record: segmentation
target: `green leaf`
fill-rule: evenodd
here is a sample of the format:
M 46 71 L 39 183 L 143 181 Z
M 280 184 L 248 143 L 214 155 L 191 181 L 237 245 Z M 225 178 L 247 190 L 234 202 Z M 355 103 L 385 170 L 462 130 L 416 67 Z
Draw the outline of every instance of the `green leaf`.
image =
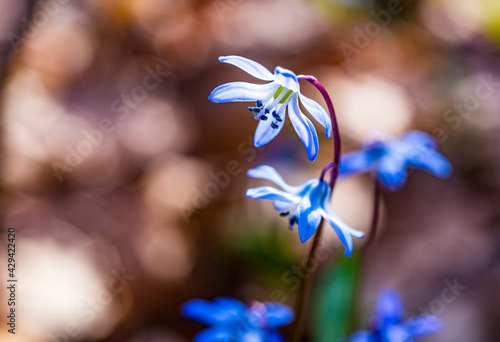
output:
M 343 338 L 347 337 L 351 331 L 352 319 L 355 313 L 354 307 L 357 284 L 357 280 L 361 264 L 361 256 L 355 255 L 349 258 L 339 254 L 333 256 L 337 260 L 326 273 L 320 281 L 315 292 L 313 300 L 313 319 L 311 320 L 314 334 L 314 341 L 319 342 L 336 342 Z

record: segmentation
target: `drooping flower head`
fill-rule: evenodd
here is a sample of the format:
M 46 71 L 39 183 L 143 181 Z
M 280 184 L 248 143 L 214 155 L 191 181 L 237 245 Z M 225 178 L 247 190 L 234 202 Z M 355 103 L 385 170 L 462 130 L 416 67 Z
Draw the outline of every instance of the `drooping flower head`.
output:
M 198 299 L 192 300 L 184 304 L 181 309 L 183 316 L 211 326 L 197 334 L 194 339 L 195 342 L 238 342 L 242 341 L 249 342 L 283 342 L 285 341 L 281 335 L 276 329 L 281 326 L 289 324 L 294 318 L 293 310 L 284 305 L 276 303 L 263 303 L 255 302 L 248 307 L 241 302 L 233 298 L 221 297 L 211 301 L 213 302 Z
M 299 97 L 304 108 L 326 129 L 326 137 L 330 137 L 332 128 L 330 119 L 323 107 L 313 100 L 301 94 L 297 76 L 291 71 L 278 66 L 274 69 L 274 74 L 258 63 L 240 56 L 218 57 L 221 62 L 231 64 L 240 68 L 258 79 L 272 82 L 264 84 L 255 84 L 244 82 L 233 82 L 224 84 L 214 89 L 208 99 L 215 103 L 236 102 L 255 102 L 255 106 L 247 108 L 254 114 L 254 118 L 259 121 L 255 134 L 254 143 L 257 147 L 267 144 L 280 132 L 284 124 L 287 110 L 293 126 L 305 146 L 309 159 L 314 160 L 318 152 L 318 139 L 316 131 L 312 123 L 301 111 L 299 107 Z
M 385 185 L 388 189 L 394 190 L 399 188 L 406 182 L 407 174 L 407 168 L 412 167 L 427 171 L 440 178 L 446 178 L 452 173 L 452 166 L 446 158 L 436 151 L 437 145 L 436 141 L 429 135 L 420 131 L 410 131 L 397 139 L 381 140 L 373 141 L 367 144 L 360 150 L 342 155 L 340 165 L 340 177 L 365 172 L 374 172 L 381 183 Z
M 316 231 L 323 217 L 333 228 L 343 244 L 345 248 L 345 254 L 350 257 L 353 247 L 352 236 L 359 238 L 363 237 L 365 233 L 353 229 L 348 226 L 335 215 L 330 206 L 331 192 L 330 186 L 324 181 L 317 178 L 313 178 L 298 186 L 289 186 L 274 168 L 268 165 L 262 165 L 254 169 L 249 170 L 247 173 L 250 177 L 266 179 L 271 181 L 280 186 L 284 190 L 279 190 L 270 186 L 266 186 L 248 189 L 246 193 L 248 197 L 259 199 L 271 199 L 276 210 L 281 211 L 280 216 L 289 216 L 290 230 L 297 224 L 300 239 L 302 243 L 306 242 Z
M 375 314 L 372 320 L 372 328 L 368 331 L 361 331 L 354 334 L 349 340 L 349 342 L 409 342 L 419 337 L 439 332 L 442 327 L 442 322 L 440 318 L 432 315 L 424 315 L 413 318 L 407 321 L 403 321 L 404 315 L 404 309 L 400 298 L 397 292 L 391 289 L 386 289 L 379 294 Z

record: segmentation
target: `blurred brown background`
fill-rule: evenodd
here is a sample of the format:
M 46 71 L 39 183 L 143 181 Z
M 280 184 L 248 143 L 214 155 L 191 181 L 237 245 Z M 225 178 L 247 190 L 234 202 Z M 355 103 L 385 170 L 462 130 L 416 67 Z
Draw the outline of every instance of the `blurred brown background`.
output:
M 272 70 L 277 64 L 301 74 L 313 74 L 329 89 L 338 113 L 345 151 L 357 149 L 366 138 L 383 135 L 396 136 L 409 129 L 422 129 L 434 135 L 456 170 L 447 182 L 416 171 L 402 191 L 384 194 L 381 235 L 362 270 L 363 284 L 359 289 L 360 329 L 371 314 L 377 291 L 389 285 L 401 292 L 408 316 L 429 311 L 442 317 L 446 324 L 444 332 L 421 341 L 496 342 L 500 339 L 500 162 L 500 118 L 498 102 L 500 83 L 500 4 L 494 0 L 423 0 L 419 1 L 333 0 L 223 0 L 213 1 L 179 0 L 77 0 L 13 1 L 0 1 L 1 156 L 3 226 L 17 228 L 17 334 L 6 333 L 7 293 L 2 284 L 0 340 L 7 341 L 189 341 L 202 325 L 181 318 L 178 306 L 188 299 L 231 295 L 245 301 L 270 299 L 277 292 L 285 303 L 293 305 L 297 280 L 289 271 L 302 263 L 309 246 L 300 244 L 296 232 L 290 232 L 268 202 L 245 199 L 245 188 L 263 183 L 247 179 L 245 170 L 263 163 L 272 163 L 292 185 L 317 176 L 332 154 L 331 142 L 317 124 L 321 151 L 315 163 L 308 162 L 302 145 L 289 124 L 276 140 L 257 150 L 252 143 L 256 123 L 243 104 L 212 104 L 207 98 L 213 88 L 224 82 L 253 79 L 237 68 L 217 62 L 217 56 L 234 54 L 252 58 Z M 340 183 L 334 195 L 334 206 L 340 217 L 357 229 L 367 230 L 371 218 L 372 186 L 369 177 L 360 176 Z M 330 340 L 314 323 L 318 318 L 312 315 L 308 327 L 314 341 Z M 443 290 L 456 282 L 467 288 L 443 300 Z M 323 287 L 333 264 L 322 263 L 317 285 Z M 0 275 L 7 277 L 6 246 L 2 245 Z M 323 103 L 309 84 L 302 84 L 303 92 Z M 328 227 L 324 245 L 339 245 Z

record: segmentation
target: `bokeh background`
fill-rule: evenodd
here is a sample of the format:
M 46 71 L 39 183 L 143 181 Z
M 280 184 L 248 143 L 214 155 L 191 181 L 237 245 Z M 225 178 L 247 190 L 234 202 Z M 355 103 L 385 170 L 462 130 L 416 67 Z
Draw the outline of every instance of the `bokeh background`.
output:
M 445 330 L 421 341 L 496 342 L 500 339 L 500 134 L 499 90 L 500 86 L 500 3 L 495 0 L 379 0 L 126 0 L 22 0 L 0 2 L 1 171 L 3 228 L 17 228 L 17 334 L 7 334 L 6 243 L 1 246 L 1 341 L 189 341 L 203 325 L 182 319 L 178 307 L 188 299 L 230 295 L 245 301 L 279 300 L 292 306 L 309 244 L 303 245 L 267 202 L 245 199 L 245 189 L 263 183 L 247 178 L 246 169 L 271 162 L 292 185 L 316 176 L 332 156 L 331 140 L 321 137 L 319 155 L 314 164 L 308 161 L 303 147 L 289 122 L 278 138 L 259 150 L 251 144 L 256 123 L 244 104 L 211 104 L 207 98 L 212 89 L 223 82 L 253 79 L 233 66 L 218 63 L 217 56 L 235 54 L 252 58 L 272 70 L 277 64 L 301 74 L 313 74 L 329 89 L 338 113 L 344 151 L 358 149 L 365 140 L 375 136 L 396 136 L 412 128 L 427 131 L 439 141 L 441 150 L 455 166 L 452 179 L 441 181 L 421 172 L 413 173 L 404 189 L 394 193 L 384 192 L 378 242 L 363 256 L 346 261 L 331 229 L 326 227 L 322 246 L 330 257 L 319 264 L 307 327 L 310 341 L 334 341 L 368 325 L 377 293 L 386 286 L 400 291 L 408 316 L 431 312 L 445 319 Z M 338 215 L 355 228 L 368 231 L 372 213 L 373 181 L 366 175 L 339 182 L 333 201 Z M 302 84 L 303 92 L 324 104 L 309 84 Z M 356 241 L 356 249 L 362 249 L 364 240 Z

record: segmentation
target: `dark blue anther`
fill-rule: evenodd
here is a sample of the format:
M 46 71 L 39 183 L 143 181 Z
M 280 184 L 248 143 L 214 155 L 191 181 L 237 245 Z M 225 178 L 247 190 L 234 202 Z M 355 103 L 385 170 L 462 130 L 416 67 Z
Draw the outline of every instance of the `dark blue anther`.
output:
M 268 119 L 268 117 L 264 115 L 262 115 L 258 118 L 263 121 L 267 121 Z
M 262 110 L 261 109 L 257 107 L 248 107 L 248 110 L 257 114 L 258 113 Z
M 279 127 L 277 123 L 273 122 L 272 121 L 271 126 L 273 129 L 278 129 Z
M 262 107 L 263 105 L 262 101 L 261 100 L 257 100 L 256 103 L 257 107 Z
M 267 107 L 265 110 L 265 114 L 269 114 L 270 112 L 270 111 Z
M 292 216 L 289 220 L 289 228 L 292 229 L 293 229 L 294 225 L 297 224 L 298 224 L 298 220 L 297 216 L 293 215 L 295 216 Z
M 282 212 L 281 211 L 280 216 L 284 217 L 289 215 L 290 212 L 288 211 L 286 212 Z
M 281 122 L 282 120 L 279 115 L 278 115 L 276 111 L 273 111 L 272 116 L 277 120 L 275 121 Z

